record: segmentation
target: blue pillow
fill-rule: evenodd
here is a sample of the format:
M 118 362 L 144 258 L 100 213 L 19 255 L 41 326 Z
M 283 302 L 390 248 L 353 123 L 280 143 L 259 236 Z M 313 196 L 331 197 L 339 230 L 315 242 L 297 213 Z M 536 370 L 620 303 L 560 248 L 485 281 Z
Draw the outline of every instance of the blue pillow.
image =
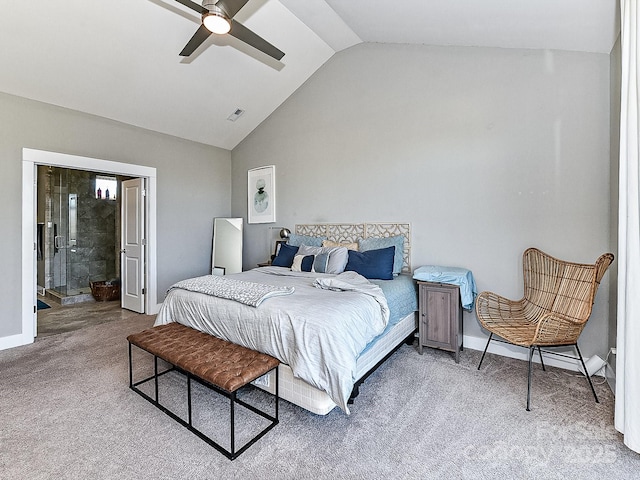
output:
M 304 235 L 292 234 L 291 234 L 287 243 L 292 246 L 298 246 L 305 245 L 312 246 L 321 247 L 323 240 L 326 240 L 326 237 L 319 237 Z
M 390 247 L 362 252 L 351 250 L 348 251 L 348 261 L 344 271 L 353 271 L 369 279 L 374 279 L 389 280 L 393 279 L 393 270 L 395 247 L 390 245 Z
M 402 234 L 397 236 L 387 237 L 376 237 L 362 238 L 358 240 L 359 248 L 360 252 L 385 248 L 391 246 L 395 246 L 395 252 L 393 268 L 393 274 L 397 275 L 402 272 L 404 261 L 404 244 L 405 238 Z
M 272 266 L 278 266 L 291 268 L 292 264 L 299 247 L 295 246 L 291 246 L 287 244 L 281 244 L 278 254 L 272 262 Z
M 313 265 L 313 271 L 319 273 L 327 273 L 328 268 L 329 264 L 329 257 L 330 257 L 329 253 L 320 253 L 322 254 L 315 255 Z
M 314 256 L 312 255 L 308 255 L 303 258 L 301 266 L 301 270 L 304 272 L 311 272 L 313 267 L 314 261 Z

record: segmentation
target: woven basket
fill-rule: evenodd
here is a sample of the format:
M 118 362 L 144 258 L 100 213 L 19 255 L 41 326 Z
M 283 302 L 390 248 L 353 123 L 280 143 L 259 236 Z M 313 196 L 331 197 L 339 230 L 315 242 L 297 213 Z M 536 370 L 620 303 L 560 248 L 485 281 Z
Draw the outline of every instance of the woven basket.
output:
M 91 292 L 96 301 L 109 301 L 116 300 L 120 298 L 120 287 L 119 283 L 115 283 L 104 281 L 98 281 L 96 282 L 90 282 Z

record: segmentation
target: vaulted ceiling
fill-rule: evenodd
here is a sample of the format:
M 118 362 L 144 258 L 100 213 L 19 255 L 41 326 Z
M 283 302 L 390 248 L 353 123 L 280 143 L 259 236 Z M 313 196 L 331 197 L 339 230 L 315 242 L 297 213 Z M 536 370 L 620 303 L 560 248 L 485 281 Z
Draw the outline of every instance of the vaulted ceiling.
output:
M 234 18 L 286 53 L 280 62 L 229 36 L 212 35 L 187 59 L 178 55 L 200 24 L 199 15 L 174 0 L 49 0 L 44 6 L 24 1 L 4 2 L 0 19 L 0 91 L 57 105 L 206 144 L 232 149 L 266 118 L 335 53 L 362 42 L 568 50 L 609 54 L 619 33 L 619 6 L 617 0 L 398 0 L 394 2 L 378 0 L 249 0 Z M 237 108 L 245 111 L 235 122 L 227 119 Z

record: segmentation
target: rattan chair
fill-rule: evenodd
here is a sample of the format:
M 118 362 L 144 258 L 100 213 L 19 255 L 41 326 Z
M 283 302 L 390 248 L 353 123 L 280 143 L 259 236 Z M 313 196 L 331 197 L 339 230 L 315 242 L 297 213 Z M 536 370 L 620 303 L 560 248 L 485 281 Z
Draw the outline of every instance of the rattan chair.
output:
M 529 248 L 523 253 L 524 297 L 516 302 L 487 291 L 481 293 L 476 300 L 476 314 L 481 325 L 491 333 L 478 367 L 479 371 L 494 333 L 509 343 L 529 348 L 527 403 L 526 411 L 530 411 L 530 398 L 533 354 L 537 347 L 543 370 L 545 369 L 540 347 L 574 346 L 585 374 L 587 370 L 577 344 L 578 338 L 590 316 L 597 289 L 604 274 L 615 257 L 609 253 L 600 256 L 594 264 L 580 264 L 563 261 L 546 254 L 535 248 Z M 586 376 L 597 403 L 598 399 L 590 377 Z

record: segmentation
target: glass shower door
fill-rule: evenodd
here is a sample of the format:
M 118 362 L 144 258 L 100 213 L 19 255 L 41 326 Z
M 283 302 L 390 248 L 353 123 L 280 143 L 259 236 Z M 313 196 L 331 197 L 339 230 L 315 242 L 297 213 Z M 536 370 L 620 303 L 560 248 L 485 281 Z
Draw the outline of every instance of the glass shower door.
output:
M 63 295 L 67 296 L 67 280 L 69 215 L 68 173 L 67 169 L 55 168 L 51 177 L 52 185 L 52 194 L 53 247 L 52 272 L 53 282 L 52 289 Z

